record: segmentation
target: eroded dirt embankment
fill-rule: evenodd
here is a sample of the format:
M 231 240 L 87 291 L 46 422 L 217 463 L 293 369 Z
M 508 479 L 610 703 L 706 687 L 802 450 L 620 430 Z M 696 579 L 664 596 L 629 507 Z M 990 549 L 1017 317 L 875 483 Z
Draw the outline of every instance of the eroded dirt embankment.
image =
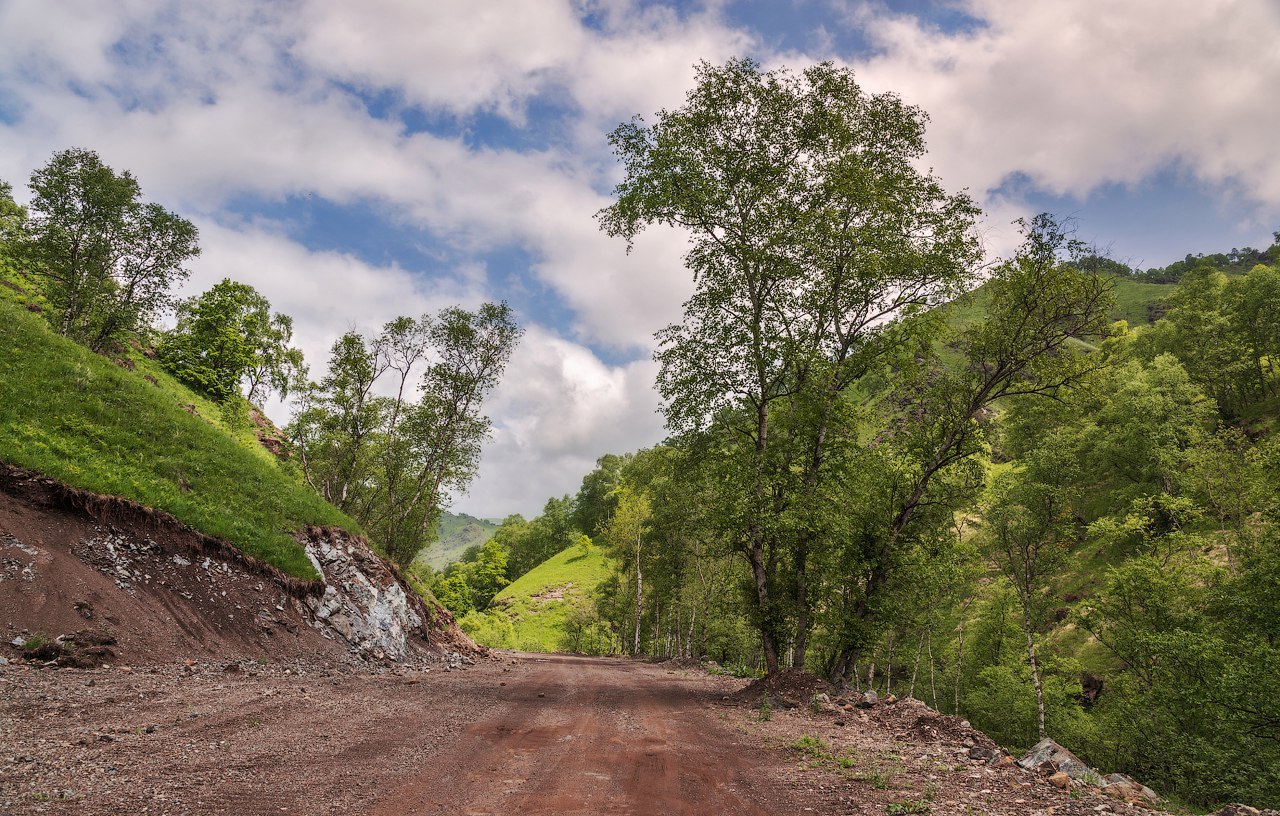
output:
M 115 497 L 98 496 L 8 465 L 0 465 L 0 617 L 4 642 L 90 633 L 90 640 L 110 639 L 110 664 L 163 663 L 187 659 L 291 659 L 387 661 L 421 659 L 437 661 L 452 653 L 477 651 L 444 610 L 428 609 L 404 584 L 400 576 L 361 541 L 336 530 L 301 530 L 300 539 L 326 580 L 298 581 L 218 540 L 186 528 L 170 516 Z M 0 648 L 0 656 L 21 660 L 22 652 Z

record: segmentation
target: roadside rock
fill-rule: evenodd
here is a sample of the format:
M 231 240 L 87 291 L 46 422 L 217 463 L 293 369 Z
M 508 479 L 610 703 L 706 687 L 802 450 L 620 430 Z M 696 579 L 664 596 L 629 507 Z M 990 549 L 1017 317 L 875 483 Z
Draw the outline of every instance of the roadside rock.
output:
M 407 591 L 389 565 L 370 550 L 363 541 L 336 530 L 311 529 L 304 542 L 307 554 L 315 567 L 324 577 L 326 586 L 321 596 L 305 598 L 303 602 L 312 613 L 310 624 L 328 637 L 338 636 L 356 652 L 378 659 L 402 660 L 410 655 L 412 637 L 417 636 L 430 641 L 430 633 L 426 627 L 431 615 L 416 595 Z
M 1060 770 L 1072 780 L 1096 787 L 1101 787 L 1104 783 L 1102 776 L 1095 770 L 1086 765 L 1070 751 L 1050 738 L 1046 738 L 1035 745 L 1027 755 L 1017 761 L 1018 765 L 1027 770 L 1050 774 Z
M 1247 805 L 1236 803 L 1232 803 L 1227 805 L 1209 816 L 1280 816 L 1280 811 L 1270 809 L 1260 810 Z
M 1111 797 L 1132 803 L 1144 801 L 1153 805 L 1160 801 L 1160 797 L 1151 789 L 1124 774 L 1116 773 L 1104 777 L 1104 793 Z

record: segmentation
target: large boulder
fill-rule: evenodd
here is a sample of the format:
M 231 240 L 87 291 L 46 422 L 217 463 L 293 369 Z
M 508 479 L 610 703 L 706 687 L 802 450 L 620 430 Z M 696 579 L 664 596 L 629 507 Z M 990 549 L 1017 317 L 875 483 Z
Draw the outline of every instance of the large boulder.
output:
M 1029 753 L 1016 762 L 1025 769 L 1048 775 L 1058 772 L 1064 773 L 1074 781 L 1100 788 L 1104 783 L 1103 776 L 1085 764 L 1069 750 L 1050 738 L 1046 738 L 1034 746 Z

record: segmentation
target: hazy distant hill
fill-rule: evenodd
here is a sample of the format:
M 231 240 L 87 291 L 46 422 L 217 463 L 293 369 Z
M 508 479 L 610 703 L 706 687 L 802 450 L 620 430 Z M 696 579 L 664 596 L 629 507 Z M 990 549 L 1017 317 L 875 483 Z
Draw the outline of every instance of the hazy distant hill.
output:
M 427 564 L 436 570 L 442 569 L 449 564 L 460 560 L 467 549 L 473 546 L 482 545 L 489 540 L 500 525 L 492 521 L 481 519 L 465 514 L 457 514 L 445 513 L 441 520 L 438 540 L 420 554 L 416 560 Z

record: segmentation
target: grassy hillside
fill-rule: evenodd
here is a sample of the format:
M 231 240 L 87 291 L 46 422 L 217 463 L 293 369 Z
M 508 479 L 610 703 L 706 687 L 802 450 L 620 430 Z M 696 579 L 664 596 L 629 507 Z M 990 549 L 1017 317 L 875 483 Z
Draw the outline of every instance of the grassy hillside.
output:
M 54 334 L 40 317 L 15 303 L 12 289 L 0 301 L 0 459 L 102 494 L 117 495 L 168 512 L 195 529 L 223 539 L 299 578 L 318 578 L 292 532 L 307 524 L 332 525 L 358 531 L 358 526 L 307 488 L 287 465 L 280 464 L 257 443 L 246 417 L 225 414 L 220 408 L 169 377 L 159 366 L 141 355 L 130 356 L 133 372 Z
M 481 546 L 491 538 L 500 525 L 492 521 L 476 518 L 466 514 L 458 514 L 444 513 L 440 523 L 437 540 L 417 556 L 414 563 L 425 563 L 435 570 L 442 570 L 450 564 L 461 560 L 465 552 L 473 546 Z
M 1177 284 L 1165 284 L 1145 282 L 1123 277 L 1112 277 L 1112 293 L 1116 302 L 1109 317 L 1110 321 L 1125 320 L 1130 326 L 1143 325 L 1153 321 L 1148 307 L 1157 304 L 1175 290 Z M 981 320 L 985 316 L 988 299 L 987 289 L 984 285 L 946 305 L 948 322 L 956 329 L 961 330 Z
M 574 643 L 575 610 L 588 604 L 591 593 L 612 572 L 608 560 L 600 548 L 593 548 L 587 553 L 575 545 L 552 557 L 521 577 L 498 594 L 488 612 L 468 614 L 459 623 L 476 642 L 487 646 L 539 652 L 578 650 L 586 648 L 586 644 Z
M 1124 319 L 1131 326 L 1143 325 L 1153 322 L 1151 313 L 1148 307 L 1155 305 L 1172 293 L 1176 288 L 1176 284 L 1165 284 L 1144 282 L 1122 277 L 1113 278 L 1114 283 L 1113 294 L 1117 303 L 1111 314 L 1112 321 Z

